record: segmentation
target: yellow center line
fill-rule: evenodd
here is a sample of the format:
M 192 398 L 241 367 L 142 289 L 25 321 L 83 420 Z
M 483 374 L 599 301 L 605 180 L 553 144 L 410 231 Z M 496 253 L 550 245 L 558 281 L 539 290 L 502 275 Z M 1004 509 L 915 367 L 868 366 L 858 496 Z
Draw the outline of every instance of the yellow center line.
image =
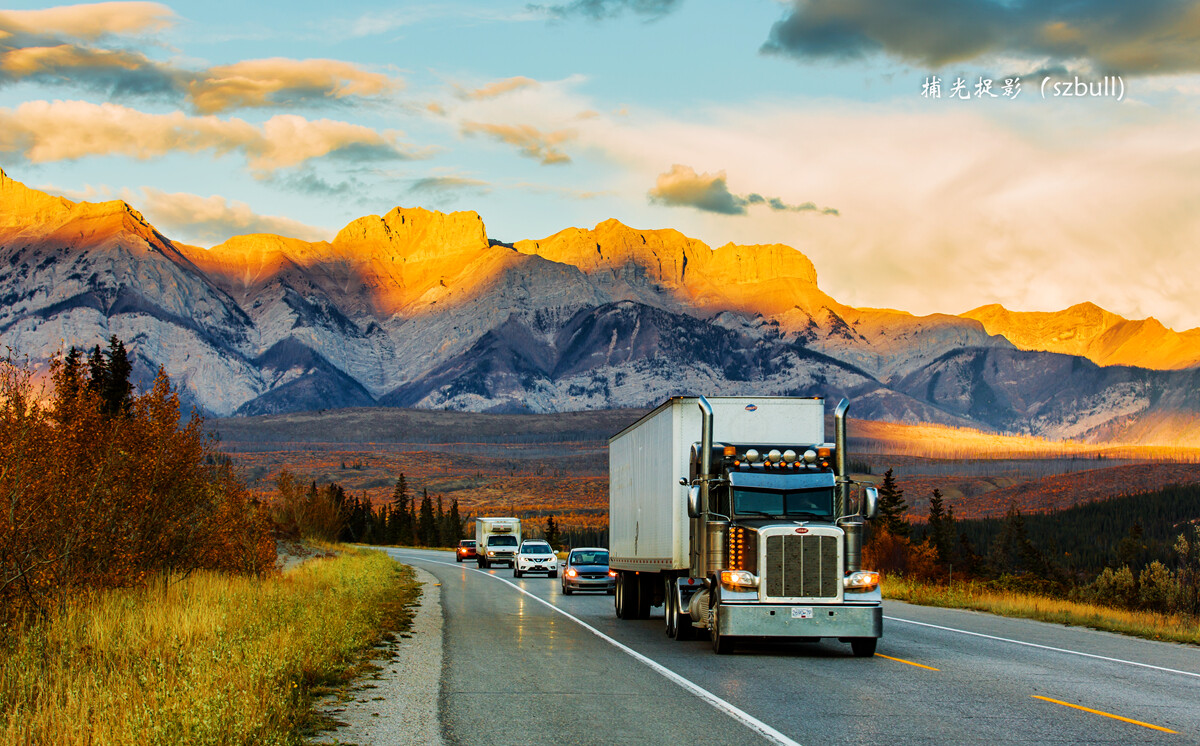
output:
M 875 653 L 875 656 L 921 668 L 934 671 L 940 671 L 940 669 L 925 665 L 906 660 L 885 655 L 879 653 Z
M 1045 701 L 1095 714 L 1155 730 L 1173 734 L 1177 734 L 1178 732 L 1159 726 L 1135 720 L 1098 710 L 1045 697 L 1036 695 L 1031 695 L 1032 698 Z

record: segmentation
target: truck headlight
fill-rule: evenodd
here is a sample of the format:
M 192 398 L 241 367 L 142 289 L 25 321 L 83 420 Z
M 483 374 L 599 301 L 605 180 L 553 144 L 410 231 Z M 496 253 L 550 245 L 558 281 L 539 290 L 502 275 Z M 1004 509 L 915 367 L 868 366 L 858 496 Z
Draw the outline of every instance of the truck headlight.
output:
M 879 573 L 871 571 L 856 571 L 845 576 L 843 581 L 844 589 L 848 591 L 859 592 L 865 592 L 873 590 L 878 587 L 880 580 Z
M 487 552 L 488 556 L 495 556 L 495 552 L 491 550 L 488 550 Z
M 759 578 L 747 570 L 726 570 L 721 572 L 720 577 L 721 584 L 737 587 L 752 588 L 757 588 L 759 584 Z

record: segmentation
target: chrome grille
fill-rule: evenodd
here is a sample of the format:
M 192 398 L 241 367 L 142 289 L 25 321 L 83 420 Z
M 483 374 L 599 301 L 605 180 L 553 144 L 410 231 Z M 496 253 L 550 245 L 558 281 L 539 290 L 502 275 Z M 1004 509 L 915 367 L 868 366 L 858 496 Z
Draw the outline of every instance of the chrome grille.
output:
M 766 564 L 765 569 L 766 595 L 770 597 L 799 598 L 836 598 L 838 594 L 838 537 L 818 535 L 773 535 L 766 538 Z

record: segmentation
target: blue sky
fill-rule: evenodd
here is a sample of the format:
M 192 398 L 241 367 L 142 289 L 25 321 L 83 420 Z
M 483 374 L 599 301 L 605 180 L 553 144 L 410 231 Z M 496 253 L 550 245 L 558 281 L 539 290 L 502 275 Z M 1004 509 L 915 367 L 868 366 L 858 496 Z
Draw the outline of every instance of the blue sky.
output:
M 813 259 L 823 289 L 848 304 L 953 313 L 996 301 L 1016 310 L 1055 310 L 1087 299 L 1133 319 L 1153 315 L 1177 330 L 1200 326 L 1191 269 L 1200 241 L 1200 2 L 918 0 L 576 0 L 567 3 L 469 2 L 117 3 L 66 5 L 21 3 L 0 13 L 0 166 L 16 180 L 79 200 L 126 199 L 172 238 L 209 247 L 235 234 L 262 231 L 326 240 L 352 219 L 399 206 L 477 210 L 496 239 L 540 238 L 569 226 L 590 227 L 611 216 L 639 228 L 674 228 L 709 243 L 785 243 Z M 1042 97 L 1039 83 L 1099 82 L 1120 78 L 1124 97 Z M 1019 76 L 1023 87 L 1016 97 L 949 99 L 956 78 L 970 84 Z M 943 99 L 922 98 L 922 84 L 936 74 L 943 82 Z

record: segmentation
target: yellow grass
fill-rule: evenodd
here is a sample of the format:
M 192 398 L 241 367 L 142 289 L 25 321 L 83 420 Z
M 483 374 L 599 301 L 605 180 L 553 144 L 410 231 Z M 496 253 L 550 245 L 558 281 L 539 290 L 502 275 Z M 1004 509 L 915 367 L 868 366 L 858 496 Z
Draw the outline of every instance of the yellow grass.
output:
M 348 550 L 333 558 L 312 560 L 289 573 L 261 580 L 210 573 L 144 589 L 107 592 L 75 600 L 6 642 L 0 661 L 0 743 L 15 744 L 292 744 L 302 742 L 302 730 L 310 724 L 311 690 L 344 681 L 388 628 L 408 624 L 408 605 L 420 594 L 409 569 L 394 564 L 382 552 Z
M 1091 628 L 1151 639 L 1200 644 L 1200 619 L 1184 615 L 1122 610 L 1093 604 L 1022 593 L 995 590 L 975 582 L 934 585 L 888 576 L 882 584 L 884 597 L 922 605 L 979 610 L 995 614 Z
M 1069 440 L 1051 440 L 1034 436 L 1001 434 L 969 428 L 927 423 L 910 424 L 857 420 L 853 424 L 852 436 L 856 439 L 855 454 L 882 454 L 954 459 L 1045 458 L 1094 458 L 1163 461 L 1194 463 L 1200 461 L 1200 447 L 1184 445 L 1149 445 L 1133 443 L 1108 443 L 1098 444 Z

